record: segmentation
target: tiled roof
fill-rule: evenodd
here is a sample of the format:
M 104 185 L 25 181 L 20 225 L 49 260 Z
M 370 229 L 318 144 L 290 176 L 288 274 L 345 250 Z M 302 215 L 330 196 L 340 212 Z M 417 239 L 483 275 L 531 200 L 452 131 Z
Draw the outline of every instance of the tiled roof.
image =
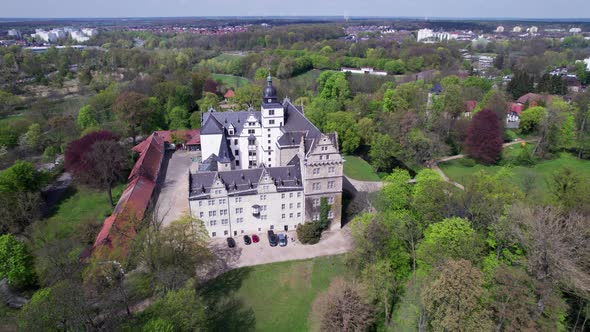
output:
M 164 152 L 164 147 L 163 140 L 156 132 L 147 138 L 142 144 L 139 158 L 132 169 L 128 178 L 130 180 L 137 176 L 144 176 L 154 181 L 156 180 L 161 164 Z
M 465 104 L 468 113 L 469 112 L 473 112 L 473 111 L 477 106 L 477 101 L 475 100 L 468 100 L 470 101 L 466 101 Z
M 224 95 L 225 98 L 230 98 L 235 97 L 235 94 L 233 90 L 231 89 L 229 89 Z
M 167 130 L 155 131 L 165 142 L 169 143 L 173 143 L 172 134 L 181 135 L 185 135 L 186 140 L 188 145 L 200 144 L 200 129 L 189 129 L 185 130 Z
M 104 222 L 96 238 L 92 251 L 117 249 L 117 254 L 124 258 L 127 252 L 129 244 L 136 234 L 136 223 L 141 221 L 150 203 L 160 171 L 161 164 L 164 156 L 164 140 L 157 132 L 148 137 L 145 141 L 135 146 L 133 150 L 141 154 L 129 176 L 129 181 L 116 206 L 112 214 Z M 91 253 L 85 252 L 82 257 L 84 259 L 88 258 Z

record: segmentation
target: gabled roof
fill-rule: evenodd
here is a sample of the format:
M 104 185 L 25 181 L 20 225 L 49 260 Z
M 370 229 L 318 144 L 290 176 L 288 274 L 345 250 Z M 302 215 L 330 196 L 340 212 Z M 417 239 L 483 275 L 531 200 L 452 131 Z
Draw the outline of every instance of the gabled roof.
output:
M 231 89 L 229 89 L 224 95 L 225 98 L 230 98 L 235 97 L 235 94 L 233 90 Z
M 203 114 L 203 124 L 200 130 L 200 134 L 202 135 L 215 134 L 221 134 L 222 132 L 222 126 L 215 118 L 215 117 L 209 115 L 213 112 L 211 112 L 207 112 Z
M 140 153 L 140 155 L 129 175 L 128 179 L 130 180 L 137 176 L 144 176 L 154 181 L 157 179 L 164 153 L 164 145 L 163 140 L 156 132 L 148 137 L 145 141 L 136 146 L 133 150 Z

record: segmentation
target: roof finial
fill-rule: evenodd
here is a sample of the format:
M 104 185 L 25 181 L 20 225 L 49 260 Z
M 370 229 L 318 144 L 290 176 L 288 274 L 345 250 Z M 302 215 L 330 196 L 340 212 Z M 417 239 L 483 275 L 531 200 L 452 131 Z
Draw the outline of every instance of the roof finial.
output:
M 267 78 L 267 83 L 270 87 L 272 84 L 272 79 L 271 75 L 270 70 L 269 70 Z

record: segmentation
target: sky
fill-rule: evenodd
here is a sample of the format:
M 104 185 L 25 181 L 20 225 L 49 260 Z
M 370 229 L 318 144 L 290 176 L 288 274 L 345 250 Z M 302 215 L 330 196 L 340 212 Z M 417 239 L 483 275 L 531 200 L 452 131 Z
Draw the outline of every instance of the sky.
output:
M 0 18 L 25 17 L 29 18 L 114 17 L 154 17 L 177 16 L 364 16 L 409 17 L 498 18 L 590 18 L 590 0 L 338 0 L 174 0 L 2 0 L 0 7 Z

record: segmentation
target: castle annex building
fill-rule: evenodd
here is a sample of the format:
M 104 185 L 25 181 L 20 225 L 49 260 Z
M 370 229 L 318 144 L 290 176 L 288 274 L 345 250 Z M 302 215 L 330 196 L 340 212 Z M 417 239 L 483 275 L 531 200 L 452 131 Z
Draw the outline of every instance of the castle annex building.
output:
M 331 227 L 340 228 L 341 220 L 343 160 L 340 154 L 336 133 L 323 134 L 305 117 L 303 108 L 295 106 L 286 97 L 281 104 L 278 100 L 270 75 L 263 93 L 263 102 L 260 111 L 217 112 L 212 109 L 202 115 L 202 126 L 200 134 L 203 162 L 197 172 L 189 175 L 189 204 L 192 215 L 204 221 L 211 237 L 235 236 L 263 232 L 267 230 L 287 231 L 295 229 L 299 223 L 319 219 L 321 197 L 325 197 L 331 208 L 328 216 L 332 221 Z

